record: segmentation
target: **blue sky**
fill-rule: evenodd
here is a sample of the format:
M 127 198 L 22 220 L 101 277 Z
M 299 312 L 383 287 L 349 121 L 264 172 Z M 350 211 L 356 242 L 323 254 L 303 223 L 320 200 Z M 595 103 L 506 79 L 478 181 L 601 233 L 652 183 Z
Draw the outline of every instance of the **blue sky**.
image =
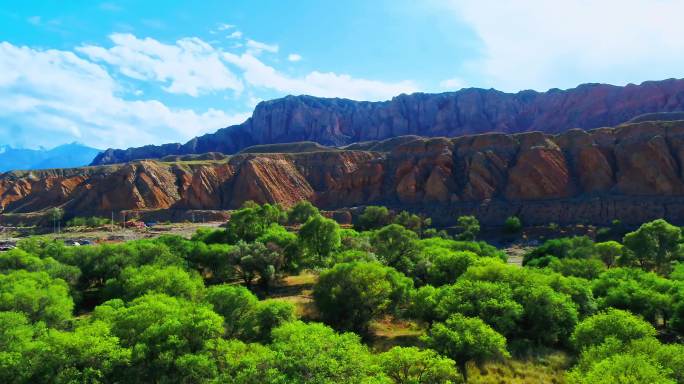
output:
M 471 86 L 506 90 L 568 88 L 584 82 L 630 83 L 684 76 L 684 24 L 679 21 L 684 2 L 676 0 L 578 0 L 559 2 L 540 0 L 497 1 L 491 0 L 378 0 L 312 1 L 208 0 L 194 4 L 184 1 L 0 1 L 0 137 L 0 144 L 29 147 L 52 146 L 75 141 L 102 148 L 135 146 L 181 141 L 245 120 L 259 101 L 296 93 L 367 100 L 384 100 L 401 93 L 449 91 Z

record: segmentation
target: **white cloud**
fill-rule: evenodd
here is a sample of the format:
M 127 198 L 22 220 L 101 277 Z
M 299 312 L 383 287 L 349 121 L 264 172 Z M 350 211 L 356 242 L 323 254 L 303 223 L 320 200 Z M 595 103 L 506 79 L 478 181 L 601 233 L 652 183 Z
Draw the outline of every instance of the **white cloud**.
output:
M 226 36 L 227 38 L 232 39 L 238 39 L 242 37 L 243 35 L 244 34 L 240 31 L 235 31 L 230 34 L 231 35 Z
M 104 62 L 116 67 L 123 75 L 139 80 L 152 80 L 169 84 L 163 88 L 170 93 L 187 94 L 195 97 L 202 93 L 225 90 L 232 90 L 239 93 L 244 89 L 241 82 L 224 64 L 220 58 L 220 53 L 210 45 L 198 38 L 185 38 L 178 40 L 174 45 L 164 44 L 152 38 L 140 39 L 131 34 L 113 34 L 109 37 L 115 45 L 110 49 L 92 45 L 77 47 L 77 51 L 84 54 L 93 60 Z
M 0 105 L 0 137 L 8 138 L 7 144 L 30 146 L 35 147 L 41 145 L 51 147 L 55 144 L 76 139 L 81 142 L 100 148 L 138 146 L 144 144 L 184 140 L 245 119 L 247 114 L 229 115 L 213 108 L 201 113 L 186 109 L 173 109 L 156 100 L 127 100 L 117 95 L 119 86 L 103 67 L 83 59 L 71 52 L 58 50 L 39 50 L 26 47 L 19 47 L 3 41 L 0 45 L 0 97 L 3 101 Z
M 470 70 L 484 79 L 481 85 L 513 90 L 529 88 L 544 90 L 551 87 L 569 87 L 581 82 L 608 82 L 618 84 L 670 77 L 681 77 L 684 60 L 684 23 L 680 22 L 684 10 L 684 3 L 680 0 L 586 0 L 564 1 L 531 0 L 509 1 L 485 0 L 451 0 L 449 4 L 459 17 L 471 26 L 483 44 L 483 59 L 470 64 Z
M 114 147 L 118 148 L 172 142 L 183 142 L 195 136 L 244 121 L 251 112 L 231 114 L 212 108 L 203 111 L 171 107 L 146 95 L 155 93 L 150 86 L 156 83 L 168 92 L 196 96 L 219 91 L 221 99 L 248 109 L 260 102 L 265 95 L 306 94 L 324 97 L 342 97 L 360 100 L 384 100 L 401 93 L 410 93 L 418 89 L 411 81 L 385 82 L 365 79 L 330 72 L 314 71 L 302 76 L 292 76 L 266 64 L 256 56 L 263 51 L 277 52 L 279 46 L 249 41 L 240 54 L 231 53 L 197 38 L 183 38 L 172 44 L 165 44 L 151 38 L 139 38 L 131 34 L 115 34 L 110 36 L 113 47 L 86 45 L 70 51 L 16 46 L 8 42 L 0 42 L 0 122 L 0 136 L 4 144 L 34 147 L 42 145 L 48 147 L 75 140 L 100 148 Z M 133 80 L 120 83 L 111 75 L 115 71 Z M 298 54 L 289 54 L 288 60 L 299 59 Z
M 298 54 L 294 53 L 288 55 L 288 60 L 292 62 L 297 62 L 301 60 L 302 58 L 302 56 Z
M 224 24 L 219 24 L 217 28 L 220 31 L 224 31 L 230 29 L 235 28 L 235 25 L 223 23 Z
M 276 44 L 269 44 L 249 39 L 248 39 L 246 44 L 250 52 L 254 54 L 258 54 L 262 52 L 262 51 L 266 51 L 272 53 L 277 53 L 279 50 L 279 46 Z
M 462 79 L 458 78 L 449 78 L 451 79 L 446 79 L 440 82 L 440 88 L 450 90 L 457 90 L 465 87 L 466 83 Z
M 361 100 L 384 100 L 402 93 L 411 93 L 418 89 L 412 81 L 404 81 L 392 83 L 356 78 L 346 74 L 326 73 L 314 71 L 301 78 L 290 77 L 265 64 L 249 52 L 241 55 L 237 55 L 230 53 L 224 53 L 224 58 L 244 71 L 243 75 L 246 82 L 253 86 L 271 89 L 292 94 L 306 94 L 323 97 L 340 97 Z

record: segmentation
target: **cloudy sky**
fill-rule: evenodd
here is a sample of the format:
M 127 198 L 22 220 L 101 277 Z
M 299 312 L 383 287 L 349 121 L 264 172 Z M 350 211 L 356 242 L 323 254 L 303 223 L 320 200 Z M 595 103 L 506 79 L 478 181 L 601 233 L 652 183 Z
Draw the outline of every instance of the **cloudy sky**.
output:
M 24 147 L 52 146 L 75 141 L 101 148 L 179 142 L 245 120 L 259 101 L 291 94 L 306 94 L 362 100 L 385 100 L 402 93 L 448 91 L 470 86 L 508 90 L 568 88 L 587 82 L 622 84 L 684 76 L 684 41 L 684 0 L 568 0 L 564 2 L 540 0 L 343 0 L 205 0 L 201 2 L 145 0 L 78 1 L 0 0 L 0 144 Z

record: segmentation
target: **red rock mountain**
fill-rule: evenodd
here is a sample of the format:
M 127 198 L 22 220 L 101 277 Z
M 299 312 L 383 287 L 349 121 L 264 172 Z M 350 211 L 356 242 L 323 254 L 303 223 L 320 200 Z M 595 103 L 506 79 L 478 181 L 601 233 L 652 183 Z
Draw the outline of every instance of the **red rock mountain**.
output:
M 70 214 L 104 214 L 126 210 L 219 210 L 237 208 L 247 200 L 278 203 L 289 206 L 302 199 L 311 200 L 321 208 L 334 209 L 371 204 L 383 204 L 422 211 L 431 214 L 438 223 L 445 223 L 460 214 L 476 213 L 484 223 L 499 224 L 509 215 L 519 215 L 527 223 L 607 223 L 614 219 L 636 224 L 660 216 L 679 223 L 684 219 L 684 121 L 657 121 L 636 123 L 587 131 L 575 129 L 556 135 L 534 132 L 513 134 L 495 133 L 462 136 L 457 138 L 404 136 L 386 140 L 353 144 L 343 150 L 323 147 L 312 143 L 255 147 L 234 156 L 211 154 L 200 157 L 182 157 L 85 168 L 7 173 L 0 176 L 0 211 L 6 213 L 36 212 L 60 205 Z
M 118 150 L 110 149 L 97 156 L 93 165 L 120 163 L 141 159 L 160 158 L 169 155 L 198 154 L 212 152 L 232 154 L 252 145 L 309 141 L 336 146 L 371 140 L 380 140 L 405 135 L 417 135 L 427 137 L 450 137 L 489 132 L 515 133 L 535 131 L 558 133 L 574 128 L 588 129 L 619 124 L 645 113 L 684 111 L 684 80 L 671 79 L 622 87 L 600 84 L 585 84 L 573 89 L 563 90 L 553 89 L 546 92 L 524 91 L 514 94 L 497 91 L 471 88 L 449 93 L 401 95 L 385 102 L 364 102 L 341 99 L 330 99 L 307 96 L 292 96 L 260 103 L 247 121 L 192 140 L 185 144 L 170 144 Z

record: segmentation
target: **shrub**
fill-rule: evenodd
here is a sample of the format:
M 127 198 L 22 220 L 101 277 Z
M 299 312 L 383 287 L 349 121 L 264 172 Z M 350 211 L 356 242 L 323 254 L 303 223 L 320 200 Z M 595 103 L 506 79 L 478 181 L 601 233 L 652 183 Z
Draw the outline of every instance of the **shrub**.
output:
M 520 233 L 522 230 L 522 221 L 516 216 L 511 216 L 506 219 L 504 223 L 504 229 L 507 233 L 514 234 Z

